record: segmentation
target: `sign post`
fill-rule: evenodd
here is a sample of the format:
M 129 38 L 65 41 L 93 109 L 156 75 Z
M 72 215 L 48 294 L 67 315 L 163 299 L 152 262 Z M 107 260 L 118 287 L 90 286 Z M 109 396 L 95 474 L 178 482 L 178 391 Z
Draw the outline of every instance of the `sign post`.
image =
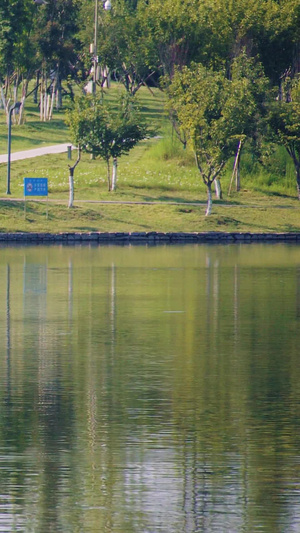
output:
M 34 196 L 47 196 L 47 212 L 46 216 L 48 220 L 48 178 L 30 178 L 26 177 L 28 178 L 24 178 L 24 216 L 26 219 L 26 197 L 29 196 L 33 197 Z

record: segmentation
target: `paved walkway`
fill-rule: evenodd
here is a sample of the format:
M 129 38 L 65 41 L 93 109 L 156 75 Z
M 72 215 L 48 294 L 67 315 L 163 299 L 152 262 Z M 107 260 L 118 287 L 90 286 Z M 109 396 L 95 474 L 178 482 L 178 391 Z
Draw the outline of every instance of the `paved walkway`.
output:
M 70 146 L 70 143 L 62 144 L 42 147 L 34 149 L 23 151 L 11 153 L 11 161 L 14 161 L 26 159 L 49 154 L 56 154 L 63 153 L 68 151 L 68 146 Z M 7 163 L 8 157 L 7 153 L 0 155 L 0 163 Z

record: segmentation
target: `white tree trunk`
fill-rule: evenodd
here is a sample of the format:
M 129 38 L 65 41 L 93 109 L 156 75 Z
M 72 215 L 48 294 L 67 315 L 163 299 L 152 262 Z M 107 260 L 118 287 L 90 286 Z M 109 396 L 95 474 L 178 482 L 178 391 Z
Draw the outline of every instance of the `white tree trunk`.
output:
M 112 177 L 112 181 L 111 190 L 114 191 L 116 190 L 117 184 L 117 158 L 114 158 L 113 161 Z
M 111 188 L 111 184 L 110 167 L 110 161 L 111 160 L 107 159 L 107 172 L 108 188 L 109 193 L 112 189 Z
M 40 121 L 44 120 L 43 119 L 43 112 L 44 106 L 43 97 L 44 97 L 43 93 L 43 89 L 41 87 L 40 98 Z
M 237 193 L 240 189 L 240 161 L 241 151 L 243 143 L 243 142 L 242 138 L 239 142 L 238 148 L 236 153 L 232 175 L 228 192 L 228 195 L 230 195 L 233 180 L 235 179 L 236 189 Z
M 69 208 L 73 207 L 74 199 L 74 181 L 73 170 L 72 172 L 70 168 L 69 179 L 69 202 L 68 206 Z
M 68 207 L 72 209 L 74 202 L 74 175 L 75 169 L 79 162 L 80 162 L 81 154 L 80 145 L 78 148 L 78 154 L 77 159 L 74 165 L 72 166 L 69 165 L 69 202 Z
M 48 120 L 49 119 L 50 111 L 51 102 L 51 98 L 50 94 L 47 94 L 47 105 L 46 109 L 45 120 Z
M 21 103 L 22 104 L 20 108 L 19 113 L 18 124 L 21 125 L 23 121 L 23 115 L 25 103 L 29 81 L 28 77 L 27 79 L 23 80 L 22 94 Z
M 3 108 L 6 112 L 6 101 L 4 93 L 3 88 L 1 85 L 0 87 L 1 99 Z
M 222 197 L 222 193 L 220 180 L 217 177 L 214 181 L 215 189 L 216 198 L 219 199 L 223 198 Z
M 205 216 L 209 216 L 211 214 L 212 210 L 212 196 L 211 187 L 211 183 L 208 183 L 207 186 L 207 206 Z
M 52 87 L 51 98 L 50 109 L 49 114 L 47 118 L 49 119 L 47 120 L 51 120 L 53 113 L 54 103 L 56 90 L 57 84 L 57 76 L 53 82 Z
M 236 169 L 236 191 L 239 192 L 241 188 L 240 170 L 240 157 L 239 157 Z
M 6 99 L 4 91 L 2 85 L 0 88 L 1 94 L 1 98 L 4 110 L 5 110 L 6 119 L 6 123 L 8 124 L 9 116 L 9 105 L 10 101 L 8 98 L 8 100 Z

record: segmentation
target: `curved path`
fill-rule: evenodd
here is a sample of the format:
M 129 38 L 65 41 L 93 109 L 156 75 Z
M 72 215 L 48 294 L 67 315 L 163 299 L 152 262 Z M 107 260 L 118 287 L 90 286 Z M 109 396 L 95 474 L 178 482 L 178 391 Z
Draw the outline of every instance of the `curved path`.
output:
M 33 149 L 17 152 L 11 153 L 11 161 L 14 161 L 26 159 L 49 154 L 56 154 L 63 153 L 68 151 L 68 147 L 71 146 L 71 143 L 60 144 L 56 145 L 41 147 Z M 8 159 L 8 154 L 2 154 L 0 157 L 0 163 L 7 163 Z M 74 148 L 72 145 L 72 149 Z

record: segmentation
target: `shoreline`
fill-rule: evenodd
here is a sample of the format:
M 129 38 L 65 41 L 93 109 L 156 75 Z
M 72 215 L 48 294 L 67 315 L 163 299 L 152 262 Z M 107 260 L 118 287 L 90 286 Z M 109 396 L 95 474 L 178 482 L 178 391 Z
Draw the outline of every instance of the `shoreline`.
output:
M 194 243 L 225 243 L 278 242 L 300 242 L 300 232 L 290 233 L 261 233 L 239 232 L 218 232 L 214 231 L 208 232 L 169 232 L 165 233 L 152 231 L 152 232 L 74 232 L 48 233 L 18 232 L 10 233 L 0 233 L 0 245 L 5 243 L 10 244 L 14 243 L 23 244 L 82 244 L 86 243 L 113 244 L 127 243 L 154 244 L 163 243 L 167 244 Z

